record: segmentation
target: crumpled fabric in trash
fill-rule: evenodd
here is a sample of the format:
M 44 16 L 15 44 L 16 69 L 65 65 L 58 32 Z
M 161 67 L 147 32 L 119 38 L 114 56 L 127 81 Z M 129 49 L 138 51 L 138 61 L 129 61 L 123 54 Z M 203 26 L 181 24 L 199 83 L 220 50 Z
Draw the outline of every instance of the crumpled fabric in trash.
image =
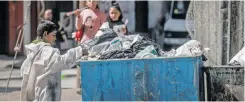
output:
M 101 35 L 103 36 L 96 37 L 88 41 L 87 41 L 84 43 L 82 44 L 85 44 L 91 47 L 101 43 L 103 42 L 110 41 L 116 37 L 117 37 L 117 34 L 112 30 L 109 29 L 105 30 L 105 32 L 106 34 Z
M 124 50 L 129 49 L 132 44 L 133 44 L 132 42 L 134 37 L 136 37 L 136 35 L 132 35 L 134 36 L 123 36 L 114 38 L 110 43 L 111 44 L 107 44 L 109 45 L 105 47 L 101 52 L 101 54 L 103 54 L 114 51 L 119 50 Z
M 105 29 L 101 31 L 106 34 L 104 34 L 100 36 L 90 40 L 84 43 L 84 44 L 90 48 L 88 52 L 91 54 L 89 55 L 93 54 L 93 56 L 100 57 L 99 59 L 107 59 L 130 58 L 134 58 L 136 54 L 140 52 L 146 48 L 148 46 L 153 46 L 156 52 L 156 56 L 161 56 L 163 55 L 163 51 L 161 50 L 159 45 L 156 44 L 152 41 L 146 38 L 139 35 L 129 35 L 119 36 L 111 29 Z
M 122 47 L 122 42 L 118 39 L 114 38 L 112 41 L 111 40 L 109 44 L 107 44 L 107 45 L 101 52 L 100 54 L 104 54 L 105 53 L 114 51 L 119 50 L 123 50 Z
M 89 50 L 89 52 L 95 54 L 100 54 L 103 50 L 107 49 L 106 48 L 110 43 L 110 41 L 105 41 L 107 42 L 100 43 L 96 45 L 91 47 Z
M 231 65 L 239 65 L 244 66 L 245 60 L 245 47 L 243 47 L 230 61 L 228 64 Z
M 126 49 L 119 50 L 109 51 L 105 53 L 101 54 L 100 60 L 101 59 L 112 59 L 127 58 L 134 58 L 136 55 L 137 54 L 143 50 L 148 46 L 150 46 L 154 47 L 156 57 L 159 56 L 163 55 L 162 54 L 162 51 L 158 45 L 149 40 L 145 38 L 141 39 L 143 40 L 137 40 L 133 43 L 131 44 L 130 48 Z M 149 57 L 149 53 L 147 56 Z
M 103 54 L 104 55 L 101 55 L 99 59 L 115 59 L 130 58 L 134 58 L 136 54 L 136 53 L 133 52 L 132 49 L 128 49 L 126 50 L 118 50 Z
M 143 50 L 138 53 L 137 54 L 135 57 L 136 58 L 150 58 L 157 57 L 157 52 L 154 47 L 153 45 L 150 45 L 148 46 Z
M 191 40 L 187 42 L 181 46 L 177 49 L 176 48 L 176 52 L 175 56 L 199 56 L 203 55 L 202 47 L 200 43 L 201 42 L 199 42 L 195 40 Z
M 164 57 L 174 57 L 176 53 L 176 50 L 174 49 L 172 49 L 169 51 L 163 52 L 165 53 L 161 56 Z
M 163 52 L 159 45 L 155 43 L 154 42 L 149 40 L 145 38 L 141 39 L 143 40 L 136 41 L 136 42 L 132 44 L 131 49 L 134 49 L 132 50 L 136 53 L 138 53 L 143 50 L 148 46 L 153 45 L 155 49 L 157 52 L 157 56 L 162 56 L 163 55 L 162 51 Z
M 116 36 L 117 38 L 117 35 L 113 30 L 108 29 L 104 30 L 104 33 L 107 33 L 102 35 L 103 36 L 96 37 L 88 41 L 87 41 L 81 45 L 87 46 L 89 49 L 88 51 L 91 55 L 91 53 L 96 54 L 100 54 L 103 50 L 107 48 L 113 38 L 114 39 Z

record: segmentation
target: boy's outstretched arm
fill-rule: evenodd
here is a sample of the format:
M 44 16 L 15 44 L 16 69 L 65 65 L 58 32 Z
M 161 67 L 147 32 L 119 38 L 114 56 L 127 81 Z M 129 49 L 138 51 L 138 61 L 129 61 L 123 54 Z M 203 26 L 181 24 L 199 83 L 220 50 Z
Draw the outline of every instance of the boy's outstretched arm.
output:
M 51 74 L 62 71 L 62 70 L 67 69 L 73 67 L 76 63 L 76 61 L 80 59 L 82 56 L 87 54 L 87 48 L 83 46 L 79 46 L 75 48 L 73 48 L 68 50 L 65 54 L 61 55 L 60 54 L 58 50 L 55 51 L 49 61 L 47 65 L 47 69 L 46 67 L 45 70 L 48 74 Z

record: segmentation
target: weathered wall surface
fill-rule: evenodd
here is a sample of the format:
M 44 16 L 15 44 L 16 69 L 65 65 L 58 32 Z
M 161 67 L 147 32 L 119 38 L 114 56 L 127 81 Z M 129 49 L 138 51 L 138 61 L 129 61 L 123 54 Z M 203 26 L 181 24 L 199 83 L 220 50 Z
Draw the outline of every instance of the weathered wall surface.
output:
M 189 10 L 187 16 L 187 28 L 190 33 L 192 38 L 197 40 L 201 42 L 204 46 L 210 48 L 210 51 L 204 55 L 209 59 L 209 60 L 207 64 L 212 65 L 216 65 L 227 64 L 228 61 L 242 48 L 243 44 L 243 30 L 242 32 L 243 26 L 243 2 L 241 1 L 221 1 L 223 2 L 217 1 L 193 1 L 195 2 L 191 2 Z

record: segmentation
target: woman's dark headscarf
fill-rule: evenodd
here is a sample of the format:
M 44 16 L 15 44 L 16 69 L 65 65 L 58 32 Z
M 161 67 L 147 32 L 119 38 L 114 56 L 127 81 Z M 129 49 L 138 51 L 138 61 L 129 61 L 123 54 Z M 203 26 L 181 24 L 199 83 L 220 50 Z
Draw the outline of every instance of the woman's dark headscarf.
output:
M 118 3 L 113 3 L 111 7 L 109 8 L 113 8 L 112 7 L 117 9 L 120 13 L 120 15 L 117 21 L 113 21 L 110 17 L 108 13 L 107 21 L 109 22 L 109 27 L 112 28 L 113 28 L 114 25 L 123 24 L 124 24 L 122 21 L 123 16 L 119 5 Z

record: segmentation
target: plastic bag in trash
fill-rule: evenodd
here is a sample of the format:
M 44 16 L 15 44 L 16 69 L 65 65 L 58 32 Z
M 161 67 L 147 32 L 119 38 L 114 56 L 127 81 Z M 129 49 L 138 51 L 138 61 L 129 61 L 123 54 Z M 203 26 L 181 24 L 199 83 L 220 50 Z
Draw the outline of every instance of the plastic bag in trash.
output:
M 88 52 L 91 53 L 98 53 L 96 54 L 102 53 L 100 52 L 104 50 L 102 49 L 105 49 L 110 43 L 110 41 L 106 41 L 108 42 L 104 42 L 91 47 Z
M 102 52 L 102 54 L 109 53 L 107 52 L 112 52 L 118 50 L 124 50 L 129 49 L 132 44 L 132 40 L 131 40 L 133 36 L 124 36 L 122 37 L 123 36 L 114 38 Z
M 239 65 L 244 66 L 245 60 L 245 47 L 243 47 L 230 61 L 228 64 L 231 65 Z
M 129 36 L 124 36 L 118 37 L 122 43 L 123 50 L 124 49 L 129 49 L 134 43 L 138 41 L 138 42 L 142 40 L 144 38 L 138 35 L 127 35 Z
M 169 50 L 171 51 L 163 52 L 163 55 L 161 56 L 166 57 L 174 57 L 176 53 L 176 50 L 174 49 Z
M 100 59 L 113 59 L 128 58 L 135 58 L 133 57 L 137 54 L 133 53 L 132 49 L 127 49 L 125 50 L 119 50 L 111 52 L 106 52 L 108 53 L 103 54 L 98 58 Z
M 148 58 L 157 57 L 157 55 L 158 55 L 156 50 L 155 49 L 153 45 L 149 45 L 151 46 L 147 46 L 144 50 L 141 51 L 137 54 L 136 54 L 135 58 Z
M 112 52 L 118 50 L 122 50 L 122 45 L 120 40 L 118 39 L 114 39 L 116 40 L 112 40 L 105 49 L 103 49 L 102 53 L 101 51 L 102 54 Z
M 201 42 L 199 42 L 195 40 L 191 40 L 187 42 L 181 46 L 176 50 L 176 52 L 175 56 L 201 56 L 203 54 L 202 47 L 200 43 Z
M 142 36 L 138 35 L 133 35 L 128 37 L 133 38 L 132 44 L 133 44 L 138 41 L 140 41 L 144 38 Z

